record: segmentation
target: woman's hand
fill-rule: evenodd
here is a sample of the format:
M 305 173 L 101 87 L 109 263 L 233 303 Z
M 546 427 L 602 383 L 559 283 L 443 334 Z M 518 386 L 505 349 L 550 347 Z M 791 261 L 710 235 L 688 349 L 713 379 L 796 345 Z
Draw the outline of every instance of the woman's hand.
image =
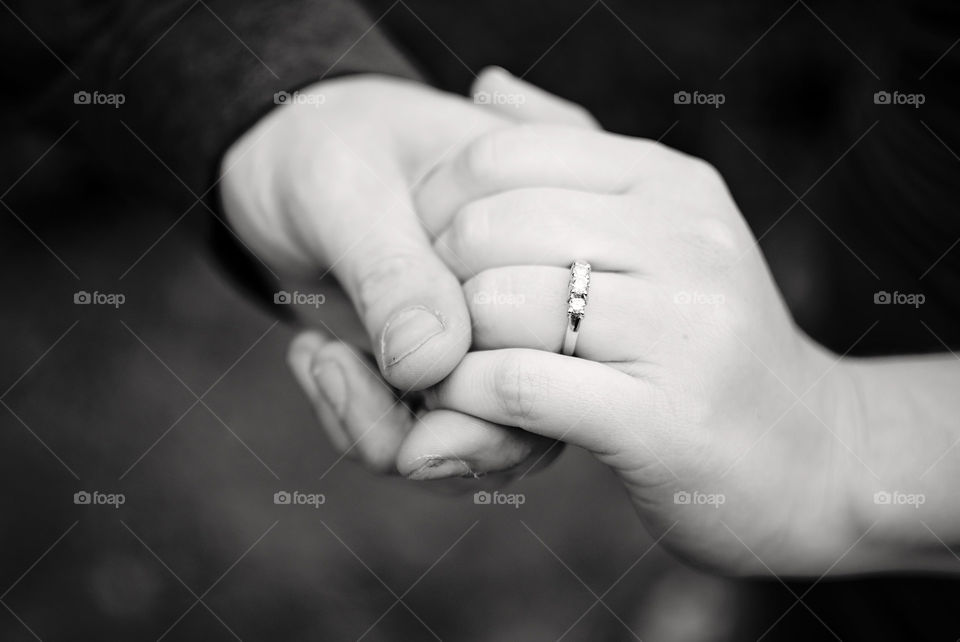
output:
M 483 135 L 427 180 L 416 198 L 423 217 L 453 221 L 434 243 L 439 254 L 462 281 L 473 324 L 473 351 L 430 395 L 434 405 L 573 443 L 593 452 L 620 475 L 643 519 L 662 542 L 688 560 L 729 573 L 811 574 L 828 570 L 859 569 L 859 551 L 845 553 L 865 530 L 850 505 L 868 473 L 858 455 L 863 439 L 850 382 L 838 359 L 811 342 L 795 327 L 751 233 L 717 172 L 704 162 L 649 141 L 563 127 L 524 125 Z M 559 356 L 566 326 L 569 265 L 577 259 L 592 263 L 588 302 L 574 357 Z

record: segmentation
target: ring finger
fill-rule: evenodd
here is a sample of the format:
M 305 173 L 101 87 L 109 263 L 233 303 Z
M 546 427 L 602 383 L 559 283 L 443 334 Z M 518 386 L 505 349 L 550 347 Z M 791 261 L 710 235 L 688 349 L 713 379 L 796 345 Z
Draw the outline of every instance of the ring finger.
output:
M 464 284 L 464 293 L 473 323 L 473 345 L 474 349 L 529 348 L 559 353 L 567 328 L 567 305 L 570 269 L 545 266 L 511 266 L 485 270 Z M 591 274 L 585 315 L 579 330 L 575 356 L 602 362 L 643 359 L 674 323 L 663 314 L 653 314 L 657 310 L 673 310 L 665 293 L 639 279 L 622 274 L 595 271 Z

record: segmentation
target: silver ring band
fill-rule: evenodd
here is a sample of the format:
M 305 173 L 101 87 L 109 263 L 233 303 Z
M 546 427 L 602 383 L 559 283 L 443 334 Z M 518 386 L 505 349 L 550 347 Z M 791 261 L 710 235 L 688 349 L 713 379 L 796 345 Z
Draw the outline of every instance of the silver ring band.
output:
M 562 354 L 573 357 L 581 324 L 585 315 L 591 272 L 591 265 L 585 261 L 574 261 L 571 266 L 569 285 L 567 316 L 567 324 L 562 349 Z

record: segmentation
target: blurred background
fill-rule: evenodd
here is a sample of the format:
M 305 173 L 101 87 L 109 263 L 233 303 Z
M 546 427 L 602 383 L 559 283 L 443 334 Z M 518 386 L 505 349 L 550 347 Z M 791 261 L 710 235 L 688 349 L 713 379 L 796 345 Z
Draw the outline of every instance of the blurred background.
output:
M 501 490 L 526 495 L 523 507 L 475 505 L 471 496 L 368 473 L 333 453 L 283 361 L 294 328 L 244 290 L 210 248 L 215 224 L 201 207 L 175 208 L 97 173 L 93 152 L 72 134 L 50 149 L 57 138 L 32 127 L 21 96 L 12 93 L 4 100 L 0 230 L 3 357 L 0 363 L 0 596 L 0 640 L 343 640 L 699 640 L 922 639 L 956 639 L 955 582 L 905 577 L 805 585 L 770 581 L 736 582 L 710 577 L 678 564 L 651 542 L 612 474 L 583 453 L 570 448 L 547 470 Z M 383 24 L 444 88 L 465 92 L 473 69 L 497 63 L 591 109 L 608 130 L 656 138 L 717 164 L 758 236 L 791 308 L 807 332 L 842 351 L 882 312 L 884 322 L 856 350 L 860 354 L 939 350 L 942 346 L 893 306 L 878 312 L 871 297 L 876 289 L 916 291 L 919 270 L 883 239 L 896 235 L 881 221 L 868 228 L 851 213 L 850 185 L 877 160 L 870 142 L 897 134 L 869 97 L 883 86 L 864 62 L 882 60 L 890 13 L 824 3 L 770 5 L 567 3 L 546 15 L 536 2 L 482 2 L 468 21 L 458 7 L 438 2 L 412 2 L 389 11 Z M 925 321 L 951 343 L 957 340 L 955 291 L 927 280 Z M 675 91 L 723 91 L 722 109 L 676 105 Z M 323 493 L 322 507 L 276 505 L 275 492 Z M 123 493 L 124 505 L 76 505 L 75 492 Z M 122 306 L 74 304 L 78 291 L 123 294 Z M 805 200 L 829 226 L 798 205 L 784 183 L 799 193 L 816 184 Z M 942 167 L 957 162 L 948 149 L 933 146 Z M 878 128 L 862 146 L 848 149 L 878 119 Z M 370 4 L 372 16 L 392 8 L 387 2 Z M 12 20 L 2 29 L 29 41 Z M 952 239 L 943 237 L 931 256 L 946 250 Z M 717 80 L 754 43 L 751 54 Z

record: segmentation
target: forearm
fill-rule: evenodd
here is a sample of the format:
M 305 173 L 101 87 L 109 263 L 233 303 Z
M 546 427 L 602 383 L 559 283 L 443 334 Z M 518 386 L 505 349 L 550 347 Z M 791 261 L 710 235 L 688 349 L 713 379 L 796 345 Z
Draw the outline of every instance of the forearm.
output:
M 928 570 L 960 573 L 960 562 L 949 548 L 960 545 L 960 503 L 956 500 L 960 486 L 960 361 L 952 354 L 925 356 L 844 360 L 842 366 L 857 392 L 847 416 L 859 418 L 858 441 L 849 445 L 860 461 L 851 458 L 850 465 L 859 468 L 851 497 L 852 508 L 864 533 L 869 531 L 857 548 L 869 570 Z

